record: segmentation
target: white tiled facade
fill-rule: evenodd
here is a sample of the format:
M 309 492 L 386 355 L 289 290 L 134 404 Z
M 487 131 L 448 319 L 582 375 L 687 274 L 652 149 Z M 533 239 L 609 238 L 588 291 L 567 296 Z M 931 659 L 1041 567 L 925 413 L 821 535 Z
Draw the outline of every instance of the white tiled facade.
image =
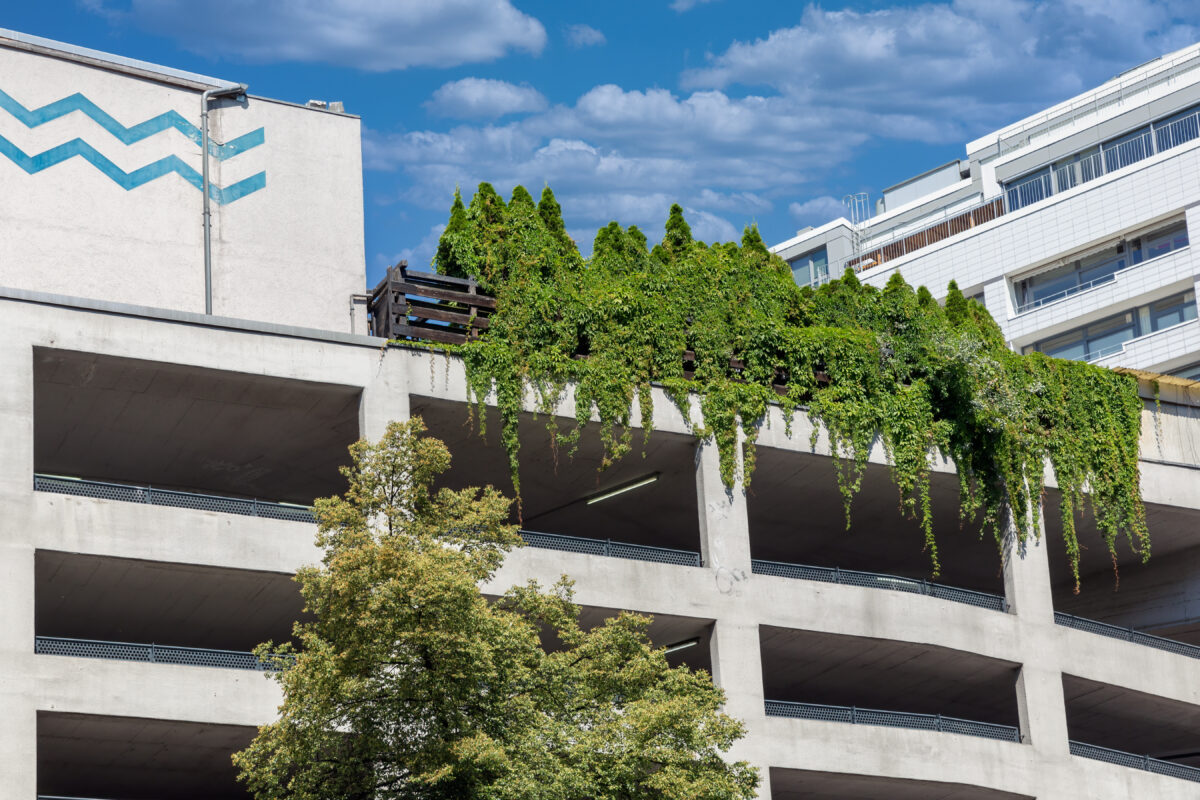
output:
M 921 231 L 966 208 L 991 201 L 1003 202 L 1006 213 L 956 234 L 866 266 L 858 274 L 863 281 L 880 287 L 897 271 L 912 285 L 925 285 L 939 298 L 953 279 L 965 294 L 981 298 L 1015 350 L 1024 351 L 1092 322 L 1137 309 L 1182 292 L 1194 292 L 1200 264 L 1193 244 L 1115 271 L 1094 285 L 1031 308 L 1021 308 L 1019 282 L 1088 256 L 1095 250 L 1185 222 L 1189 240 L 1200 234 L 1200 46 L 1193 46 L 1138 68 L 1090 92 L 968 144 L 966 159 L 931 172 L 942 177 L 940 186 L 926 175 L 884 191 L 874 216 L 855 227 L 845 218 L 804 232 L 772 249 L 790 262 L 822 248 L 829 254 L 828 278 L 838 277 L 859 253 L 868 254 L 895 237 Z M 1154 140 L 1171 145 L 1125 165 L 1113 156 L 1105 173 L 1031 202 L 1007 191 L 1027 176 L 1065 164 L 1073 154 L 1101 149 L 1155 120 L 1161 131 L 1182 111 L 1190 117 Z M 1098 363 L 1172 373 L 1200 362 L 1194 294 L 1179 330 L 1153 329 L 1144 314 L 1137 332 L 1115 354 L 1110 346 L 1081 356 Z M 933 190 L 914 198 L 910 186 Z

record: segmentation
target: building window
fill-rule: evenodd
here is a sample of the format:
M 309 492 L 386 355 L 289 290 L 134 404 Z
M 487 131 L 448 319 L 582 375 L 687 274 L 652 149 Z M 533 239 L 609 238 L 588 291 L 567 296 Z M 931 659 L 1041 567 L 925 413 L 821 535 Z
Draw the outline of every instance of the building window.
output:
M 789 261 L 794 280 L 799 286 L 818 286 L 829 278 L 829 270 L 827 252 L 825 248 L 820 249 L 803 255 Z
M 1191 320 L 1196 319 L 1197 313 L 1194 291 L 1188 291 L 1156 302 L 1150 305 L 1150 322 L 1152 331 L 1156 331 Z
M 1197 318 L 1195 291 L 1187 291 L 1163 299 L 1137 309 L 1133 309 L 1025 347 L 1023 353 L 1037 351 L 1055 357 L 1073 360 L 1094 361 L 1120 352 L 1128 341 L 1144 334 L 1165 329 Z M 1143 330 L 1148 324 L 1149 330 Z
M 1123 241 L 1104 250 L 1021 280 L 1016 285 L 1017 312 L 1022 313 L 1114 280 L 1116 273 L 1130 266 L 1137 265 L 1182 248 L 1190 244 L 1186 224 L 1178 223 L 1168 228 Z
M 1188 380 L 1195 381 L 1200 381 L 1200 363 L 1195 363 L 1174 372 L 1170 375 Z

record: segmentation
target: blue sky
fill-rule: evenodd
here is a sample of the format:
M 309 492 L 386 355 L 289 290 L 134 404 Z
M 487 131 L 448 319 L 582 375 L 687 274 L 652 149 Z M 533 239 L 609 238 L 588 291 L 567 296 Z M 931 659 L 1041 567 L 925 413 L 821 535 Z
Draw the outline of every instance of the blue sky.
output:
M 405 257 L 415 266 L 427 265 L 457 184 L 468 194 L 484 179 L 506 193 L 521 182 L 536 195 L 547 182 L 556 191 L 570 232 L 588 253 L 596 228 L 613 219 L 640 226 L 655 239 L 672 202 L 681 202 L 697 236 L 708 241 L 735 238 L 752 221 L 772 244 L 839 215 L 844 194 L 880 189 L 963 154 L 966 141 L 1082 91 L 1151 58 L 1200 40 L 1200 3 L 1147 0 L 964 0 L 949 3 L 835 2 L 816 4 L 722 0 L 609 0 L 599 3 L 492 0 L 81 0 L 9 4 L 0 26 L 249 84 L 251 93 L 293 101 L 340 100 L 363 119 L 368 284 L 373 285 L 388 264 Z

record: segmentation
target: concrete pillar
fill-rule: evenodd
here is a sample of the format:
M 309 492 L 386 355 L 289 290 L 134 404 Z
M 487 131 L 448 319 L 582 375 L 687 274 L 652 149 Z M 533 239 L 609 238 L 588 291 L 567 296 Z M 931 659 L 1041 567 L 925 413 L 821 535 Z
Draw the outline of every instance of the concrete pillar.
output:
M 370 441 L 376 441 L 382 438 L 389 422 L 408 420 L 410 412 L 406 361 L 397 350 L 383 349 L 376 360 L 373 372 L 363 389 L 359 412 L 359 436 Z
M 771 800 L 772 795 L 769 766 L 764 765 L 758 765 L 760 782 L 755 795 L 761 800 Z
M 695 459 L 696 490 L 698 509 L 702 559 L 706 568 L 717 571 L 723 590 L 729 590 L 748 579 L 751 573 L 749 527 L 745 489 L 740 479 L 731 490 L 723 484 L 720 474 L 719 458 L 716 443 L 710 440 L 697 443 Z
M 1005 590 L 1010 612 L 1021 616 L 1025 622 L 1034 622 L 1052 625 L 1054 620 L 1054 607 L 1049 566 L 1044 519 L 1040 507 L 1036 510 L 1038 522 L 1042 535 L 1036 539 L 1029 535 L 1024 544 L 1018 543 L 1016 528 L 1010 521 L 1006 535 L 1007 539 L 1004 554 L 1004 574 Z
M 4 779 L 4 797 L 36 797 L 36 718 L 28 672 L 34 641 L 34 532 L 32 524 L 33 423 L 33 350 L 27 341 L 16 343 L 0 342 L 0 774 Z
M 34 532 L 31 528 L 33 457 L 33 352 L 28 343 L 13 345 L 0 343 L 0 653 L 27 653 L 32 650 L 34 633 L 33 604 L 34 593 L 33 540 Z M 4 724 L 4 714 L 0 714 L 0 727 Z
M 1022 742 L 1031 745 L 1040 752 L 1051 757 L 1065 757 L 1069 755 L 1068 729 L 1066 723 L 1065 701 L 1062 683 L 1062 673 L 1057 669 L 1026 662 L 1020 670 L 1016 684 L 1019 724 Z
M 4 781 L 4 796 L 15 798 L 35 798 L 37 794 L 37 712 L 27 696 L 20 696 L 0 689 L 0 708 L 3 712 L 0 716 L 0 772 Z M 5 659 L 0 658 L 0 670 L 4 669 Z
M 746 747 L 748 739 L 757 735 L 755 729 L 765 717 L 761 651 L 757 624 L 753 622 L 740 622 L 729 619 L 719 619 L 715 624 L 710 645 L 714 682 L 726 692 L 725 712 L 748 726 L 747 737 L 737 742 L 727 755 L 728 760 L 746 760 L 758 767 L 760 780 L 757 797 L 767 800 L 771 797 L 769 764 L 755 760 L 754 747 Z
M 1025 640 L 1023 663 L 1015 687 L 1022 740 L 1045 754 L 1057 757 L 1068 755 L 1068 734 L 1061 672 L 1056 664 L 1045 662 L 1054 652 L 1049 643 L 1054 635 L 1054 609 L 1044 519 L 1040 505 L 1035 511 L 1042 534 L 1039 538 L 1028 537 L 1023 546 L 1017 542 L 1015 525 L 1010 522 L 1004 556 L 1005 589 L 1010 611 L 1018 615 L 1031 634 Z
M 710 645 L 714 683 L 726 692 L 725 712 L 747 723 L 765 716 L 761 652 L 757 622 L 732 619 L 719 619 L 715 622 Z

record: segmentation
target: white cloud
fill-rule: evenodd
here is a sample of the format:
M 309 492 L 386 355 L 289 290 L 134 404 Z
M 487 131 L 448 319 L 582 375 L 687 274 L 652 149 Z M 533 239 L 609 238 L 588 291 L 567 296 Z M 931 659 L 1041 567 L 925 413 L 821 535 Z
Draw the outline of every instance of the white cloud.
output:
M 533 87 L 517 85 L 499 80 L 470 77 L 444 84 L 436 90 L 425 106 L 437 115 L 462 119 L 469 118 L 496 118 L 507 114 L 540 111 L 548 106 L 544 96 Z
M 714 0 L 673 0 L 670 5 L 670 8 L 675 11 L 681 13 L 688 11 L 697 6 L 716 1 Z
M 731 86 L 768 87 L 781 95 L 841 114 L 841 130 L 868 130 L 877 136 L 933 142 L 959 142 L 1086 89 L 1135 64 L 1197 40 L 1200 28 L 1179 22 L 1187 8 L 1155 0 L 1054 0 L 1037 4 L 1019 0 L 962 0 L 861 12 L 851 10 L 831 11 L 809 4 L 797 26 L 779 29 L 753 42 L 736 42 L 721 53 L 708 55 L 709 65 L 683 73 L 682 84 L 691 89 L 726 89 Z
M 709 56 L 707 66 L 683 74 L 684 91 L 602 84 L 583 91 L 573 102 L 546 107 L 518 119 L 398 133 L 365 131 L 364 155 L 367 168 L 397 172 L 400 202 L 445 213 L 455 184 L 467 195 L 484 179 L 506 194 L 518 182 L 536 194 L 547 182 L 559 197 L 571 232 L 591 231 L 613 219 L 641 227 L 652 241 L 659 240 L 670 203 L 684 204 L 698 237 L 708 241 L 738 238 L 743 225 L 753 220 L 818 225 L 845 214 L 837 197 L 850 162 L 869 144 L 906 139 L 943 145 L 948 153 L 961 152 L 963 142 L 1086 89 L 1147 58 L 1186 45 L 1198 37 L 1195 26 L 1177 21 L 1187 11 L 1144 0 L 1018 2 L 1014 0 L 962 0 L 867 12 L 827 11 L 809 5 L 798 24 Z M 576 239 L 588 247 L 592 233 Z
M 665 90 L 627 91 L 611 84 L 592 88 L 571 105 L 560 105 L 506 124 L 460 125 L 446 131 L 418 131 L 389 135 L 370 130 L 364 135 L 364 155 L 367 168 L 402 171 L 410 179 L 401 199 L 421 206 L 442 209 L 447 207 L 450 188 L 457 184 L 467 189 L 486 179 L 504 190 L 517 183 L 538 188 L 548 182 L 571 212 L 599 225 L 615 218 L 626 224 L 661 226 L 671 202 L 682 202 L 697 210 L 737 216 L 740 224 L 774 207 L 770 196 L 804 183 L 812 166 L 844 162 L 865 137 L 860 134 L 827 135 L 834 120 L 810 109 L 795 109 L 786 100 L 757 97 L 731 98 L 720 92 L 700 92 L 681 97 Z
M 438 224 L 431 227 L 427 234 L 417 243 L 394 254 L 390 259 L 379 253 L 376 258 L 378 265 L 385 268 L 396 264 L 403 260 L 414 270 L 425 270 L 432 269 L 431 262 L 442 234 L 446 227 L 446 224 Z
M 847 216 L 846 208 L 843 202 L 831 196 L 826 195 L 811 199 L 802 203 L 794 202 L 788 205 L 788 212 L 799 225 L 810 225 L 817 227 L 838 218 Z
M 684 212 L 694 238 L 711 244 L 717 242 L 740 241 L 741 231 L 727 220 L 710 212 L 689 207 L 685 207 Z
M 577 48 L 606 45 L 606 37 L 600 30 L 585 24 L 573 24 L 566 29 L 566 39 L 571 46 Z
M 247 0 L 209 0 L 201 5 L 185 0 L 88 0 L 84 7 L 109 19 L 175 39 L 182 47 L 201 54 L 234 56 L 253 62 L 316 62 L 384 72 L 417 66 L 444 67 L 495 60 L 515 50 L 539 54 L 548 38 L 541 22 L 515 8 L 509 0 Z

